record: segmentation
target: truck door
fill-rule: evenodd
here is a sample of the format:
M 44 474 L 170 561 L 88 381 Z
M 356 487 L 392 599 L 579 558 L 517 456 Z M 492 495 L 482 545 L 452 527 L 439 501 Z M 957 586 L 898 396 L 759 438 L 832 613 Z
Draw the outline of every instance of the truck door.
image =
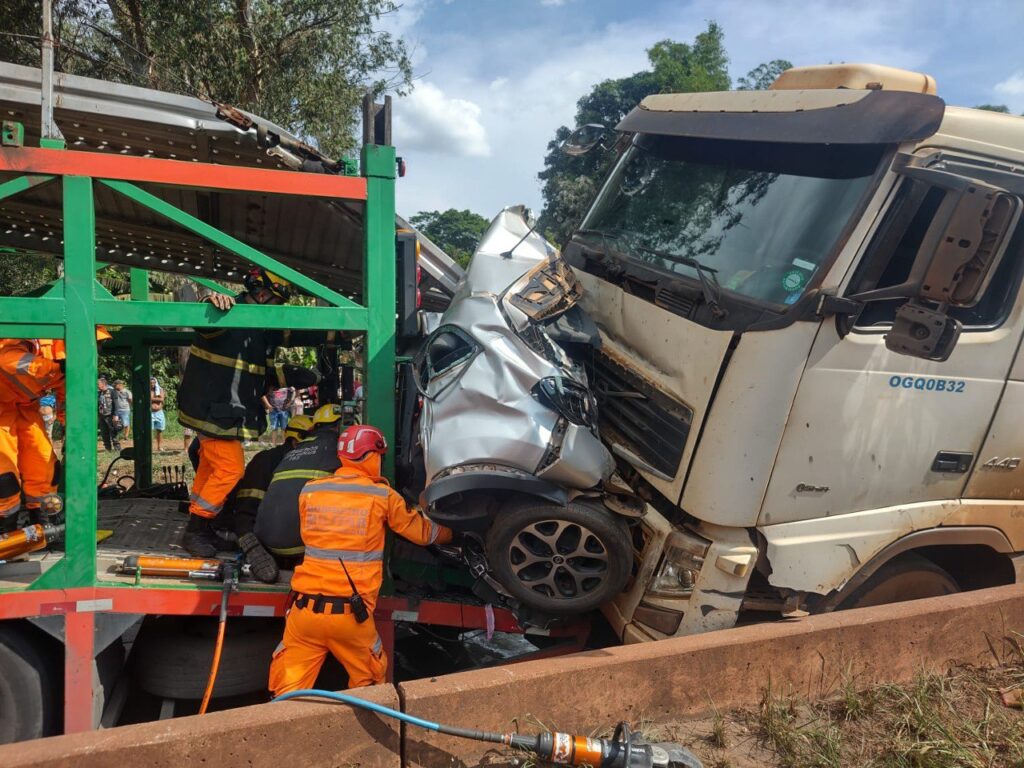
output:
M 888 351 L 883 340 L 901 300 L 869 304 L 855 321 L 837 319 L 823 323 L 804 370 L 758 522 L 767 525 L 917 504 L 912 515 L 895 514 L 888 522 L 913 529 L 930 519 L 936 523 L 955 511 L 942 501 L 960 499 L 986 437 L 1019 345 L 1024 325 L 1024 302 L 1017 296 L 1024 264 L 1024 227 L 1018 226 L 1003 260 L 980 302 L 975 307 L 952 312 L 964 325 L 959 343 L 947 361 L 931 362 Z M 904 180 L 853 276 L 849 293 L 902 283 L 945 192 L 919 183 Z M 1021 435 L 1021 399 L 1015 411 L 1014 439 Z M 1011 448 L 992 446 L 993 455 Z

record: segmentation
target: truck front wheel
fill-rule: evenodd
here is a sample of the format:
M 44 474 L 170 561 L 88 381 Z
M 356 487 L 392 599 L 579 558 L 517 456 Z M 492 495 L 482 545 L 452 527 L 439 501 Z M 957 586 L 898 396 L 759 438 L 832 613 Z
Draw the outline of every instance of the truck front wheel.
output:
M 947 571 L 921 555 L 908 553 L 884 565 L 839 604 L 838 610 L 866 607 L 951 594 L 961 591 L 959 585 Z
M 57 728 L 59 703 L 54 682 L 54 670 L 45 649 L 39 648 L 31 635 L 17 626 L 0 624 L 0 745 L 54 734 Z

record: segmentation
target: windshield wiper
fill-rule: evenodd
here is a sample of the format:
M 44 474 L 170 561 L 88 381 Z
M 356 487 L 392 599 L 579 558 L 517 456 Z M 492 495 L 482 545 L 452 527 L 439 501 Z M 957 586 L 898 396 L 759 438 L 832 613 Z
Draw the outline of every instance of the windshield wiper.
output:
M 704 300 L 714 317 L 720 320 L 725 318 L 729 314 L 721 304 L 721 287 L 717 278 L 717 270 L 702 263 L 693 257 L 689 256 L 674 254 L 638 244 L 638 249 L 664 259 L 690 267 L 696 272 Z
M 696 272 L 704 300 L 715 319 L 724 319 L 728 314 L 727 310 L 721 305 L 721 287 L 717 278 L 717 270 L 702 263 L 694 257 L 674 254 L 638 244 L 636 248 L 644 252 L 649 253 L 663 259 L 690 267 Z M 622 245 L 627 246 L 624 252 L 628 255 L 628 245 L 624 241 L 623 235 L 630 234 L 629 230 L 621 229 L 606 229 L 588 228 L 576 230 L 578 234 L 600 237 L 604 241 L 610 240 L 620 246 L 618 250 L 623 251 Z M 608 246 L 603 242 L 604 248 Z

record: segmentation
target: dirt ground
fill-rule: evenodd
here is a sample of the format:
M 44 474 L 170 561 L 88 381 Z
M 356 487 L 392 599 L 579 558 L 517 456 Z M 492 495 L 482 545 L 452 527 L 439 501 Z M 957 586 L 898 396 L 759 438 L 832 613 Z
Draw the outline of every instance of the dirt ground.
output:
M 702 720 L 689 720 L 643 729 L 653 740 L 680 741 L 697 754 L 707 768 L 877 768 L 1024 768 L 1024 713 L 1021 702 L 1024 691 L 1024 653 L 1018 663 L 993 669 L 961 667 L 946 675 L 923 675 L 907 686 L 886 685 L 860 690 L 849 684 L 833 699 L 813 703 L 765 691 L 759 708 L 721 713 Z

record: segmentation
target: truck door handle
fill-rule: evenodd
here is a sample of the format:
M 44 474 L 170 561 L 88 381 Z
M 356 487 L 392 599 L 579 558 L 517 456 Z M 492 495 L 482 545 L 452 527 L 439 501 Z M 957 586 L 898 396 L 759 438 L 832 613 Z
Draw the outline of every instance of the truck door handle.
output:
M 962 474 L 968 471 L 972 463 L 973 457 L 973 453 L 966 452 L 946 451 L 939 451 L 934 458 L 931 470 L 933 472 Z

